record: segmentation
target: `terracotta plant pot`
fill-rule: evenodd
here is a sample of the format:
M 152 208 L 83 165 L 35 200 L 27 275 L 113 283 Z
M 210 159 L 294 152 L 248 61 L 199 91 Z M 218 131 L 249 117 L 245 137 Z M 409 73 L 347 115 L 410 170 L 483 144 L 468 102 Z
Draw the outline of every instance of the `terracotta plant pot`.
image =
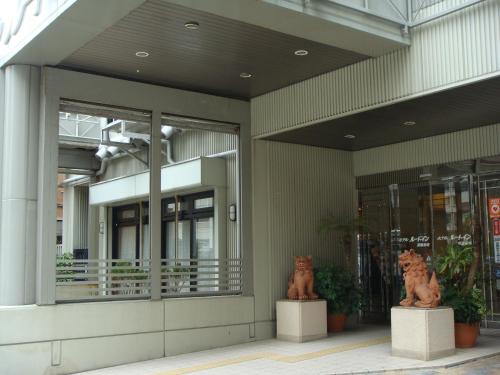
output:
M 479 322 L 471 324 L 461 323 L 455 323 L 455 346 L 458 348 L 470 348 L 475 346 L 477 338 L 479 334 Z
M 327 317 L 327 328 L 328 332 L 339 332 L 343 331 L 346 323 L 347 317 L 345 314 L 328 314 Z

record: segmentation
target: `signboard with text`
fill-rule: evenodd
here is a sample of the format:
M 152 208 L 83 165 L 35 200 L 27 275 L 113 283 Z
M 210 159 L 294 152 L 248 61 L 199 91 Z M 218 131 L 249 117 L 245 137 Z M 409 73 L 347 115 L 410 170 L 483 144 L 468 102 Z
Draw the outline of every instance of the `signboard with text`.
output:
M 500 198 L 491 198 L 489 199 L 488 200 L 488 209 L 489 217 L 492 218 L 500 218 Z

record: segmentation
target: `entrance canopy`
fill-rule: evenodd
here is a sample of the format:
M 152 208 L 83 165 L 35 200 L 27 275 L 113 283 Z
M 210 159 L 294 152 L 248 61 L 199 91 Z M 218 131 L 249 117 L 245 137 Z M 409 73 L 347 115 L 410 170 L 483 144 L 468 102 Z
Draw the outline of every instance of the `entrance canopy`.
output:
M 347 116 L 276 134 L 265 138 L 270 140 L 355 151 L 458 131 L 493 124 L 500 122 L 500 107 L 498 99 L 500 95 L 500 77 L 494 77 L 442 91 L 438 90 L 432 94 L 418 97 Z

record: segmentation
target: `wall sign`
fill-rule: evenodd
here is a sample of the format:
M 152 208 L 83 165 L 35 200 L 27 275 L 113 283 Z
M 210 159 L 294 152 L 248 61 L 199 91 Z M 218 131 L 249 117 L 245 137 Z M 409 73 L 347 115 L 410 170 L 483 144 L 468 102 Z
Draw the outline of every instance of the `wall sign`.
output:
M 437 236 L 436 240 L 439 241 L 457 241 L 457 244 L 462 246 L 471 245 L 472 243 L 472 238 L 471 234 L 463 234 L 441 235 Z
M 6 20 L 0 20 L 0 38 L 4 44 L 8 44 L 12 36 L 17 34 L 23 22 L 26 12 L 27 7 L 33 2 L 35 2 L 35 5 L 33 14 L 36 16 L 40 15 L 42 0 L 19 0 L 14 10 L 12 15 Z
M 494 236 L 494 251 L 495 263 L 500 264 L 500 236 Z
M 493 229 L 493 235 L 496 236 L 500 236 L 500 220 L 498 219 L 494 219 L 492 223 Z
M 489 217 L 492 218 L 500 218 L 500 198 L 491 198 L 489 199 L 488 200 L 488 207 Z
M 411 243 L 416 243 L 416 248 L 422 247 L 427 248 L 425 247 L 430 247 L 430 237 L 426 235 L 421 235 L 417 236 L 405 237 L 401 237 L 397 240 L 402 244 Z

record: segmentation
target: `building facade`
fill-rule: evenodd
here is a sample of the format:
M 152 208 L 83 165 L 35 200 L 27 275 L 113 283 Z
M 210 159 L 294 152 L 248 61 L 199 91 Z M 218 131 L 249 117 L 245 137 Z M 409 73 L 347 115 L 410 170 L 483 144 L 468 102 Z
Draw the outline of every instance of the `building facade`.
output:
M 482 286 L 490 311 L 483 324 L 498 325 L 500 313 L 500 233 L 495 232 L 497 218 L 490 208 L 492 200 L 500 197 L 500 114 L 497 96 L 500 91 L 500 0 L 385 1 L 285 0 L 190 1 L 184 0 L 28 0 L 16 2 L 4 1 L 0 24 L 0 373 L 67 373 L 275 337 L 275 301 L 284 297 L 294 255 L 313 255 L 315 264 L 339 264 L 357 271 L 370 303 L 352 321 L 388 322 L 388 312 L 399 296 L 401 277 L 395 259 L 404 248 L 416 248 L 431 265 L 447 243 L 481 244 Z M 318 235 L 318 224 L 329 213 L 345 224 L 360 216 L 374 224 L 370 233 L 357 233 L 352 258 L 346 259 L 339 234 Z M 481 222 L 479 233 L 472 223 Z

